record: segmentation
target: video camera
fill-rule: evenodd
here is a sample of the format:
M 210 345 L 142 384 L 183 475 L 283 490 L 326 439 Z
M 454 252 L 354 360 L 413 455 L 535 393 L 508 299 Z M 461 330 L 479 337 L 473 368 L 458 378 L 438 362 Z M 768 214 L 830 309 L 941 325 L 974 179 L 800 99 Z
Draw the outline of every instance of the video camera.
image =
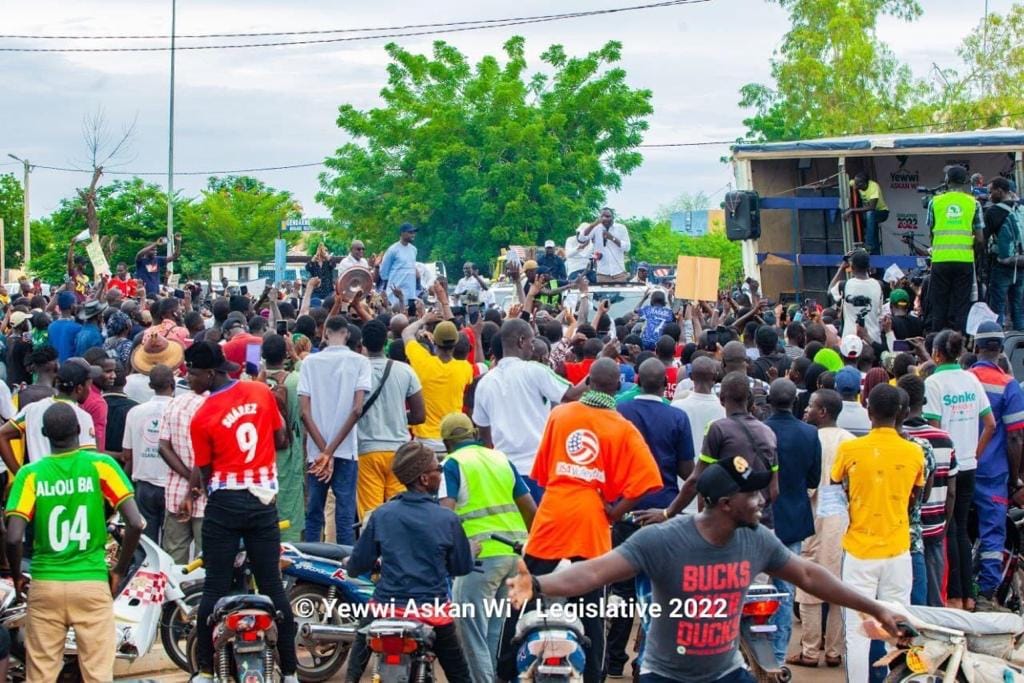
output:
M 935 195 L 948 191 L 948 184 L 944 182 L 942 183 L 931 187 L 919 186 L 916 189 L 917 192 L 925 195 L 922 199 L 922 207 L 927 209 L 930 201 Z

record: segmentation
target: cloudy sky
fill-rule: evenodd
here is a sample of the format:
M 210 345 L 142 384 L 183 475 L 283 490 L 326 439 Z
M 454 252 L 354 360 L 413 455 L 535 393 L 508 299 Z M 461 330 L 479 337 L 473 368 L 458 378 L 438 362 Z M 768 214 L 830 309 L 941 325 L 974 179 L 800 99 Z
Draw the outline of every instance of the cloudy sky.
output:
M 387 62 L 382 39 L 321 45 L 234 50 L 182 51 L 177 55 L 175 166 L 178 171 L 223 170 L 317 162 L 346 140 L 335 124 L 337 106 L 346 102 L 363 109 L 377 105 Z M 624 43 L 623 63 L 632 86 L 652 89 L 655 109 L 646 143 L 694 142 L 732 139 L 742 133 L 743 112 L 737 105 L 739 86 L 768 78 L 768 61 L 789 25 L 784 11 L 763 0 L 711 0 L 704 3 L 506 28 L 397 39 L 411 51 L 428 51 L 432 40 L 444 38 L 475 59 L 499 51 L 503 41 L 513 34 L 525 35 L 531 66 L 546 46 L 561 42 L 570 54 L 581 54 L 614 38 Z M 86 161 L 81 129 L 83 117 L 103 108 L 113 133 L 124 123 L 138 117 L 131 155 L 120 170 L 167 172 L 169 53 L 28 53 L 0 52 L 0 172 L 21 172 L 8 152 L 44 165 L 81 167 Z M 451 0 L 379 2 L 304 0 L 177 0 L 177 34 L 377 27 L 546 14 L 639 4 L 642 0 L 575 0 L 559 2 L 490 0 L 470 4 Z M 37 0 L 0 3 L 0 32 L 15 34 L 89 35 L 170 33 L 170 0 Z M 728 167 L 718 162 L 726 147 L 645 149 L 645 162 L 609 201 L 624 215 L 650 214 L 682 192 L 701 190 L 718 195 L 731 179 Z M 985 0 L 922 0 L 926 15 L 914 25 L 883 19 L 880 36 L 922 76 L 933 64 L 955 64 L 954 46 L 981 18 Z M 85 175 L 37 169 L 32 176 L 32 216 L 45 215 L 84 181 Z M 311 216 L 327 214 L 315 201 L 318 168 L 253 173 L 275 187 L 291 190 Z M 120 46 L 129 41 L 0 40 L 0 47 Z M 174 184 L 194 196 L 206 182 L 203 176 L 179 176 Z M 1012 0 L 989 0 L 990 11 L 1006 12 Z M 267 41 L 258 38 L 209 41 L 222 43 Z M 167 44 L 160 41 L 130 41 L 141 46 Z M 165 176 L 148 179 L 164 185 Z

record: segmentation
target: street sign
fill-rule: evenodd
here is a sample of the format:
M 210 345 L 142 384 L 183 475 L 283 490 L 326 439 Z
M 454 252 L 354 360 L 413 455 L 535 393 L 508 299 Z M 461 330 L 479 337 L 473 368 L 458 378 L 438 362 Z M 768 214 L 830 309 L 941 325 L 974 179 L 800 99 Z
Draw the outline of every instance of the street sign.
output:
M 309 232 L 314 230 L 309 221 L 305 219 L 291 219 L 282 222 L 282 231 L 287 232 Z

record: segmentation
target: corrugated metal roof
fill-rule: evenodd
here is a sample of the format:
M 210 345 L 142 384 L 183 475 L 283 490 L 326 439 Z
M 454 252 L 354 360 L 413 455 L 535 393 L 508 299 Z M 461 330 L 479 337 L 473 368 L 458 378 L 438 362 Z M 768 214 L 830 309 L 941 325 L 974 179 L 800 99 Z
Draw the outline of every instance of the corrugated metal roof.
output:
M 864 135 L 769 143 L 739 144 L 731 147 L 734 158 L 755 157 L 783 157 L 820 156 L 822 152 L 856 152 L 861 154 L 872 151 L 899 150 L 945 149 L 963 147 L 988 147 L 1024 149 L 1024 131 L 1005 128 L 949 133 L 892 134 Z

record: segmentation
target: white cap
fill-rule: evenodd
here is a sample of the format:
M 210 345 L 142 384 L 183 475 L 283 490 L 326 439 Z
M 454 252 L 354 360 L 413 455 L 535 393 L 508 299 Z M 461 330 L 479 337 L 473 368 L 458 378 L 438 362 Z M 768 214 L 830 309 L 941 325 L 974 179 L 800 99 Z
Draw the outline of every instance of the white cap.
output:
M 544 246 L 546 248 L 553 248 L 556 246 L 554 241 L 549 239 L 549 240 L 545 241 Z
M 863 342 L 860 337 L 851 334 L 843 337 L 840 346 L 840 354 L 845 358 L 856 358 L 861 355 L 863 348 Z

